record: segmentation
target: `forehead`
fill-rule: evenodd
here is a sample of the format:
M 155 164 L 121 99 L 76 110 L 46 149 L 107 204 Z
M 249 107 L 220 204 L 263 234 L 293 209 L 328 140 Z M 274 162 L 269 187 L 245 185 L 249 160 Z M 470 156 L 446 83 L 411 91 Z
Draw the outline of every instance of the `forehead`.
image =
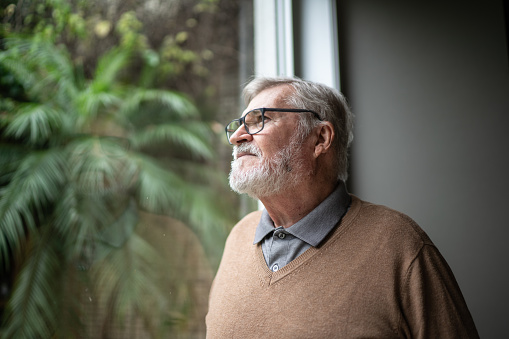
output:
M 290 86 L 285 84 L 269 88 L 263 90 L 259 93 L 250 101 L 248 106 L 243 113 L 243 115 L 252 109 L 265 107 L 269 108 L 294 108 L 287 103 L 286 104 L 286 100 L 293 92 L 293 88 Z

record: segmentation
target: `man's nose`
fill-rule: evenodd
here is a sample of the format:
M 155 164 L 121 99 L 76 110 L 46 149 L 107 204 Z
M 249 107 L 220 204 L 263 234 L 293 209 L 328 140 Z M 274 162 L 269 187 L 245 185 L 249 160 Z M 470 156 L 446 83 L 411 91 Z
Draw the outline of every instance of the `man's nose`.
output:
M 231 136 L 229 140 L 232 145 L 238 145 L 244 142 L 248 142 L 252 141 L 253 137 L 253 136 L 248 133 L 247 132 L 244 124 L 242 124 Z

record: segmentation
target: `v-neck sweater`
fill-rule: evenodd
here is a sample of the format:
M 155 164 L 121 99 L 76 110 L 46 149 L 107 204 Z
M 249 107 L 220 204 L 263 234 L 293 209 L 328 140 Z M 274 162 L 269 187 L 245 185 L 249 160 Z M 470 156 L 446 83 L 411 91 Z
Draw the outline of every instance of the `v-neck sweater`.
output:
M 312 246 L 317 247 L 335 227 L 347 211 L 350 204 L 351 198 L 346 189 L 346 185 L 340 181 L 332 193 L 328 196 L 316 207 L 309 213 L 290 227 L 284 228 L 275 226 L 266 209 L 262 210 L 262 214 L 255 233 L 254 244 L 261 242 L 262 251 L 267 265 L 272 271 L 276 271 L 290 262 L 303 253 Z M 313 228 L 308 226 L 313 224 Z
M 273 272 L 267 267 L 260 244 L 253 245 L 253 239 L 261 214 L 260 210 L 249 214 L 234 227 L 227 240 L 222 260 L 210 293 L 207 319 L 207 338 L 422 338 L 479 338 L 474 323 L 458 285 L 448 265 L 424 231 L 410 217 L 386 207 L 369 203 L 352 196 L 352 205 L 340 223 L 319 247 L 312 247 L 278 271 Z

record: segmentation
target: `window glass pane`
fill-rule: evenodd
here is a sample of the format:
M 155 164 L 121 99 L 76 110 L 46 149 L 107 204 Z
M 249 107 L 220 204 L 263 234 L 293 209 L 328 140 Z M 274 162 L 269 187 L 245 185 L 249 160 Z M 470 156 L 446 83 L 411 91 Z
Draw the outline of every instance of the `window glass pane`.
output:
M 227 185 L 231 148 L 225 137 L 224 125 L 243 111 L 239 90 L 252 71 L 252 2 L 232 0 L 104 1 L 57 0 L 53 1 L 2 1 L 2 34 L 7 38 L 0 47 L 0 314 L 3 319 L 0 337 L 127 338 L 201 338 L 205 336 L 205 318 L 209 288 L 218 265 L 227 234 L 238 218 L 257 205 L 248 199 L 235 196 Z

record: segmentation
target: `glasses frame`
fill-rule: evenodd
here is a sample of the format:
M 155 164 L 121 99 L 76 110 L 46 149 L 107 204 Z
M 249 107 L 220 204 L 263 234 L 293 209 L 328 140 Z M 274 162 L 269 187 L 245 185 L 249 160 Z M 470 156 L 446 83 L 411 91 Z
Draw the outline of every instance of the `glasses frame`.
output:
M 244 125 L 245 130 L 248 134 L 253 135 L 258 133 L 262 131 L 264 127 L 265 117 L 265 112 L 277 112 L 300 113 L 312 113 L 319 121 L 323 121 L 323 120 L 318 113 L 312 110 L 304 109 L 277 108 L 267 108 L 263 107 L 261 108 L 256 108 L 247 112 L 245 115 L 237 119 L 232 120 L 226 125 L 225 130 L 227 139 L 229 144 L 234 145 L 230 141 L 229 133 L 232 135 L 240 128 Z M 251 133 L 249 129 L 245 123 L 245 117 L 250 113 L 257 110 L 261 111 L 262 119 L 262 127 L 258 131 Z M 239 123 L 239 127 L 234 132 L 229 132 L 228 125 L 236 121 L 240 122 Z

